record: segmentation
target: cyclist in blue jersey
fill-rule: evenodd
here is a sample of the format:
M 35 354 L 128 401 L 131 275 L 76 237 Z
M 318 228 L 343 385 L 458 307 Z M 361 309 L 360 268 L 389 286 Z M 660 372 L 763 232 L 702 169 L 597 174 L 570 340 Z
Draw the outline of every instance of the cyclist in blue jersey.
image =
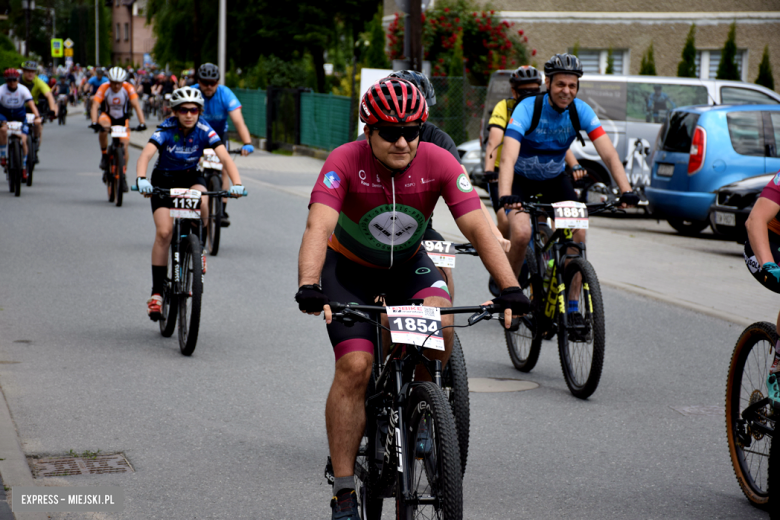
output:
M 242 105 L 230 88 L 218 84 L 220 77 L 219 67 L 211 63 L 205 63 L 198 68 L 197 75 L 198 85 L 193 87 L 199 89 L 203 94 L 205 102 L 203 112 L 203 118 L 215 129 L 223 143 L 227 143 L 228 116 L 233 124 L 243 144 L 240 155 L 245 156 L 254 152 L 250 134 L 243 117 L 241 109 Z M 222 180 L 223 191 L 229 189 L 229 179 L 223 175 Z M 231 224 L 226 211 L 221 226 L 227 227 Z M 227 201 L 223 200 L 223 209 L 226 210 Z
M 547 93 L 541 100 L 541 113 L 534 114 L 538 97 L 526 98 L 516 106 L 506 130 L 499 170 L 499 205 L 505 209 L 509 220 L 511 248 L 508 255 L 516 276 L 520 273 L 531 236 L 531 228 L 528 214 L 518 211 L 529 197 L 541 194 L 541 202 L 548 203 L 578 199 L 569 176 L 565 174 L 565 160 L 566 152 L 577 136 L 572 119 L 577 118 L 618 185 L 622 194 L 620 201 L 626 205 L 636 205 L 640 199 L 632 191 L 619 156 L 592 108 L 586 103 L 576 98 L 579 86 L 579 79 L 583 73 L 578 57 L 568 54 L 559 54 L 552 57 L 544 66 Z M 574 242 L 585 242 L 585 230 L 575 230 Z M 570 312 L 582 318 L 575 308 L 579 302 L 569 302 Z
M 143 150 L 137 162 L 137 185 L 140 192 L 150 197 L 155 186 L 166 189 L 177 188 L 189 188 L 206 192 L 206 182 L 196 168 L 205 148 L 213 148 L 234 184 L 230 189 L 231 195 L 241 196 L 245 193 L 238 171 L 221 140 L 209 124 L 200 118 L 203 107 L 203 98 L 201 92 L 188 86 L 174 91 L 170 101 L 174 115 L 161 123 Z M 153 197 L 151 203 L 156 229 L 156 236 L 152 251 L 152 271 L 153 279 L 152 296 L 147 302 L 147 313 L 154 322 L 161 318 L 162 295 L 167 269 L 167 255 L 173 231 L 173 220 L 170 214 L 173 199 Z M 151 182 L 147 179 L 146 174 L 149 162 L 158 150 L 160 155 L 154 168 Z M 201 203 L 201 215 L 205 225 L 208 218 L 208 196 L 203 196 Z M 205 273 L 206 267 L 204 250 L 203 267 Z
M 91 88 L 90 93 L 91 96 L 94 96 L 101 85 L 109 82 L 109 79 L 105 76 L 103 67 L 98 67 L 95 71 L 95 75 L 88 80 L 88 84 Z

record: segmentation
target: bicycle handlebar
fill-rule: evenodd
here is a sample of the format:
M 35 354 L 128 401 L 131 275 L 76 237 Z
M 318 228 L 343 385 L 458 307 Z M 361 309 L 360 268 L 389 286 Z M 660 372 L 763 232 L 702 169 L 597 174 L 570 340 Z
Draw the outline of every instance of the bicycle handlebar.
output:
M 219 191 L 201 191 L 201 195 L 235 198 L 239 198 L 239 196 L 231 194 L 228 190 L 223 190 Z M 166 196 L 170 196 L 170 189 L 165 189 L 154 186 L 152 195 L 156 195 L 162 198 Z M 138 191 L 137 185 L 131 185 L 131 191 Z M 248 194 L 245 189 L 245 192 L 242 196 L 247 198 Z
M 603 212 L 608 210 L 613 212 L 620 211 L 619 205 L 620 201 L 611 201 L 613 202 L 593 203 L 586 203 L 585 205 L 588 209 L 588 214 L 591 215 Z M 531 202 L 523 202 L 521 207 L 518 211 L 522 211 L 528 213 L 543 213 L 554 208 L 552 204 L 547 204 Z
M 500 312 L 500 307 L 494 304 L 458 307 L 439 307 L 441 315 L 483 312 Z M 347 303 L 332 302 L 328 303 L 334 313 L 349 309 L 370 312 L 386 313 L 387 306 L 361 305 Z

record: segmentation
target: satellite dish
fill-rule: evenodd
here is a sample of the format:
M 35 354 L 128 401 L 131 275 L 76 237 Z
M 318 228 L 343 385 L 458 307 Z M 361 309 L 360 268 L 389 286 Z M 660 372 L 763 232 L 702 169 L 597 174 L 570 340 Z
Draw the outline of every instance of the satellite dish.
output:
M 410 4 L 411 0 L 395 0 L 396 3 L 400 10 L 405 14 L 410 14 Z M 421 9 L 424 13 L 430 5 L 433 0 L 421 0 Z

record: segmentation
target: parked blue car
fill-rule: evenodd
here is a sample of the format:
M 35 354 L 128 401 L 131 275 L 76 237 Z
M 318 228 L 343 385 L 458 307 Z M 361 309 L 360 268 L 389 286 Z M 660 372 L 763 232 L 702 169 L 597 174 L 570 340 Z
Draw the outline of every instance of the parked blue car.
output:
M 780 105 L 733 105 L 729 106 L 693 106 L 678 108 L 671 112 L 659 132 L 654 152 L 651 182 L 645 193 L 654 215 L 667 219 L 670 225 L 682 234 L 696 234 L 708 227 L 710 206 L 715 202 L 716 191 L 723 186 L 744 179 L 780 169 L 780 155 L 777 150 L 780 143 Z

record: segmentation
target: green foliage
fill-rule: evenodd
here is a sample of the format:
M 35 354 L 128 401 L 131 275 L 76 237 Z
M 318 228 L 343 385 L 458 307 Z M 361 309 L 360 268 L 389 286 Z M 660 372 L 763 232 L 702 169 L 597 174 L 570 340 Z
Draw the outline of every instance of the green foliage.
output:
M 311 70 L 311 63 L 303 59 L 287 60 L 272 55 L 268 57 L 261 56 L 254 67 L 250 67 L 240 78 L 233 68 L 226 78 L 226 85 L 229 77 L 232 86 L 251 89 L 266 89 L 270 86 L 285 88 L 292 88 L 302 86 L 312 86 L 315 82 L 313 70 Z
M 477 84 L 486 85 L 492 72 L 499 69 L 515 68 L 520 65 L 529 63 L 530 57 L 536 54 L 535 50 L 529 51 L 526 44 L 528 40 L 523 31 L 515 29 L 515 24 L 505 21 L 500 21 L 494 10 L 479 10 L 479 6 L 472 0 L 440 0 L 435 3 L 433 8 L 423 14 L 423 44 L 425 51 L 425 59 L 431 60 L 433 76 L 444 76 L 448 70 L 457 47 L 460 46 L 464 58 L 466 74 Z M 388 28 L 388 36 L 391 59 L 400 59 L 403 49 L 403 33 L 401 19 L 398 15 Z
M 580 44 L 578 39 L 575 43 L 571 53 L 573 55 L 579 57 L 580 48 Z
M 682 53 L 682 60 L 678 63 L 677 77 L 688 77 L 693 78 L 697 77 L 695 60 L 696 56 L 695 39 L 696 24 L 692 24 L 687 36 L 685 44 Z
M 364 65 L 369 68 L 376 68 L 383 69 L 390 68 L 390 63 L 385 52 L 385 37 L 384 30 L 382 26 L 382 20 L 383 6 L 379 3 L 378 11 L 370 22 L 366 26 L 368 37 L 369 45 L 365 52 Z
M 460 143 L 466 140 L 466 134 L 463 122 L 465 109 L 464 104 L 464 86 L 465 78 L 464 73 L 465 69 L 463 52 L 462 35 L 458 34 L 455 41 L 454 50 L 451 56 L 447 75 L 449 83 L 446 96 L 445 105 L 445 125 L 444 130 L 456 143 Z
M 774 80 L 769 57 L 768 44 L 764 50 L 762 59 L 759 65 L 759 71 L 755 83 L 763 86 L 772 90 L 774 90 Z
M 740 80 L 741 76 L 736 61 L 736 55 L 737 51 L 736 42 L 736 23 L 732 23 L 723 49 L 721 53 L 721 60 L 719 64 L 716 79 L 731 80 Z
M 8 37 L 4 35 L 0 35 L 0 70 L 4 70 L 13 67 L 18 68 L 24 60 L 24 57 L 15 51 L 14 45 Z
M 614 62 L 613 49 L 611 45 L 608 50 L 607 59 L 607 67 L 605 73 L 606 74 L 614 74 Z
M 643 55 L 641 61 L 639 75 L 650 75 L 654 76 L 657 75 L 654 59 L 654 50 L 652 42 L 647 50 Z

